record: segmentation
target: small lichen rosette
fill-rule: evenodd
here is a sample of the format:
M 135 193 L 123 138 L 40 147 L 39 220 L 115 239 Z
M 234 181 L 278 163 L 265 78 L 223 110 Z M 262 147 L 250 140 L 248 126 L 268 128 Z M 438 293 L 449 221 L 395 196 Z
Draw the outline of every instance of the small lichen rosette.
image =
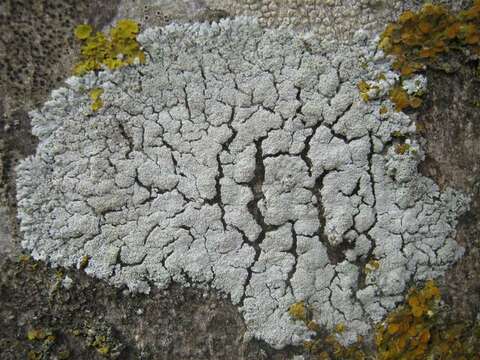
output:
M 278 348 L 303 341 L 310 333 L 302 322 L 293 320 L 287 311 L 292 304 L 303 301 L 319 325 L 331 329 L 341 322 L 347 325 L 341 336 L 346 343 L 367 332 L 402 300 L 408 282 L 437 277 L 462 255 L 462 248 L 454 241 L 456 217 L 467 208 L 467 198 L 451 189 L 441 190 L 432 180 L 419 174 L 416 168 L 423 155 L 415 136 L 415 122 L 403 112 L 397 112 L 386 96 L 364 102 L 356 86 L 361 80 L 373 81 L 382 73 L 391 78 L 390 63 L 375 52 L 376 43 L 364 41 L 354 45 L 329 47 L 307 34 L 297 34 L 286 29 L 264 30 L 251 18 L 239 18 L 211 24 L 173 25 L 160 29 L 148 29 L 137 37 L 148 55 L 145 65 L 124 67 L 113 72 L 107 70 L 67 79 L 65 87 L 54 91 L 41 109 L 31 113 L 33 131 L 40 141 L 36 154 L 18 165 L 18 203 L 25 248 L 36 258 L 61 266 L 78 266 L 82 258 L 88 257 L 87 273 L 133 291 L 148 292 L 152 285 L 164 289 L 172 282 L 220 290 L 241 308 L 249 333 Z M 412 138 L 409 146 L 417 151 L 395 152 L 393 133 Z M 101 88 L 103 106 L 93 113 L 88 88 Z

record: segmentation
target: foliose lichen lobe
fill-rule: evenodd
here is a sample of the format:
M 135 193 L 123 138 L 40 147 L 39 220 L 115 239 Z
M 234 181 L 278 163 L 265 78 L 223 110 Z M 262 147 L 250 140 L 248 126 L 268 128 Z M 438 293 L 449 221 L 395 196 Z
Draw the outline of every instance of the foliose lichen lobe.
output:
M 331 330 L 340 323 L 349 324 L 340 336 L 347 343 L 366 333 L 402 300 L 408 282 L 439 277 L 464 251 L 454 240 L 456 219 L 469 206 L 467 196 L 448 188 L 442 192 L 432 180 L 420 175 L 416 169 L 423 156 L 412 117 L 397 111 L 386 95 L 394 84 L 390 61 L 377 52 L 376 43 L 360 35 L 356 44 L 331 47 L 306 34 L 285 29 L 264 30 L 254 19 L 241 17 L 210 24 L 175 25 L 143 31 L 137 38 L 147 54 L 146 64 L 68 78 L 65 87 L 54 91 L 42 108 L 31 113 L 34 134 L 41 140 L 36 154 L 18 165 L 18 202 L 25 247 L 37 258 L 62 266 L 79 266 L 83 258 L 88 257 L 87 272 L 118 286 L 125 285 L 133 291 L 148 292 L 151 286 L 165 288 L 172 282 L 218 289 L 241 307 L 250 334 L 278 348 L 303 342 L 312 332 L 300 321 L 293 320 L 288 312 L 292 305 L 301 301 L 310 308 L 315 322 Z M 361 81 L 377 81 L 380 74 L 385 74 L 384 90 L 365 103 L 356 86 Z M 102 89 L 102 107 L 93 112 L 87 89 Z M 409 139 L 410 152 L 397 153 L 393 133 Z

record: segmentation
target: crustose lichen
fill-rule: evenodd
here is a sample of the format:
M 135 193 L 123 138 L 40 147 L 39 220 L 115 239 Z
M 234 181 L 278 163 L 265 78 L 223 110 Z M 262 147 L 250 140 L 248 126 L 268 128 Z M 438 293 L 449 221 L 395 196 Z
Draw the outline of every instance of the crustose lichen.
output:
M 90 71 L 98 71 L 104 66 L 111 70 L 114 70 L 137 62 L 141 63 L 145 63 L 145 55 L 139 43 L 137 42 L 136 37 L 140 29 L 139 24 L 129 19 L 124 19 L 118 21 L 115 27 L 110 30 L 110 38 L 107 38 L 105 34 L 98 32 L 94 33 L 91 26 L 87 24 L 78 25 L 75 29 L 75 37 L 82 42 L 80 62 L 76 64 L 74 71 L 75 75 L 82 75 Z
M 80 76 L 85 74 L 90 71 L 98 71 L 105 67 L 111 70 L 117 69 L 137 62 L 140 63 L 145 63 L 145 55 L 141 47 L 136 38 L 140 29 L 138 23 L 127 19 L 123 19 L 118 21 L 115 27 L 110 30 L 110 39 L 100 32 L 94 32 L 91 26 L 87 24 L 82 24 L 77 26 L 74 31 L 76 39 L 82 42 L 81 53 L 81 58 L 74 68 L 74 74 Z M 104 90 L 100 88 L 93 88 L 89 94 L 92 102 L 91 107 L 92 111 L 96 112 L 104 105 L 101 96 Z

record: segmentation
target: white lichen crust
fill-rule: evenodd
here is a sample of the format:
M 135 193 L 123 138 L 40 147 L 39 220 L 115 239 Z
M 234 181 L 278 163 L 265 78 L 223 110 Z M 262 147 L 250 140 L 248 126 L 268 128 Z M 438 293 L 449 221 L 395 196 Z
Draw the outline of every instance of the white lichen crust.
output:
M 60 266 L 80 266 L 88 255 L 87 273 L 119 286 L 125 285 L 133 291 L 148 292 L 151 286 L 165 288 L 172 282 L 218 289 L 241 307 L 249 333 L 278 348 L 300 342 L 310 335 L 302 322 L 293 320 L 288 313 L 289 305 L 304 300 L 318 323 L 330 329 L 340 322 L 348 325 L 342 340 L 347 343 L 368 332 L 374 322 L 378 321 L 401 300 L 408 283 L 439 276 L 462 255 L 462 248 L 454 241 L 456 217 L 466 209 L 468 198 L 450 189 L 441 192 L 435 182 L 419 174 L 416 167 L 423 156 L 419 145 L 401 155 L 396 153 L 392 133 L 402 134 L 416 144 L 414 121 L 404 113 L 397 113 L 385 95 L 366 103 L 361 99 L 357 87 L 359 80 L 376 81 L 382 72 L 387 80 L 393 77 L 388 62 L 375 52 L 375 45 L 360 36 L 357 45 L 326 48 L 308 34 L 296 34 L 288 30 L 263 30 L 253 19 L 239 18 L 215 24 L 174 25 L 159 29 L 148 29 L 139 38 L 149 56 L 148 64 L 67 79 L 67 87 L 55 90 L 41 110 L 32 113 L 33 133 L 41 139 L 36 154 L 18 165 L 18 203 L 25 248 L 31 250 L 34 257 Z M 102 87 L 104 107 L 94 114 L 90 108 L 89 88 Z M 368 262 L 377 258 L 380 268 L 367 271 Z

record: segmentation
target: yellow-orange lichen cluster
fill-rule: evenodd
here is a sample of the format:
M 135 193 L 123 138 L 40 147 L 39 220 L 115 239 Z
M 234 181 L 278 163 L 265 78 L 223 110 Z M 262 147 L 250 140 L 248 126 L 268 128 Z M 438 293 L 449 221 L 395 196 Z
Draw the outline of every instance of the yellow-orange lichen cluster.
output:
M 470 55 L 480 56 L 480 0 L 476 0 L 470 8 L 455 14 L 444 6 L 429 3 L 424 5 L 418 12 L 409 10 L 404 12 L 396 22 L 389 24 L 381 35 L 379 47 L 388 55 L 392 55 L 395 59 L 392 65 L 393 69 L 400 73 L 402 79 L 390 90 L 389 98 L 395 105 L 396 111 L 401 111 L 406 108 L 419 108 L 422 103 L 420 96 L 409 94 L 402 86 L 402 81 L 416 73 L 423 70 L 428 66 L 444 64 L 440 68 L 448 68 L 445 64 L 449 61 L 444 57 L 452 51 L 456 51 Z M 367 102 L 369 97 L 364 94 L 370 89 L 365 89 L 365 83 L 359 86 L 362 98 Z
M 401 307 L 389 315 L 384 323 L 377 328 L 375 339 L 379 355 L 380 360 L 398 359 L 402 356 L 409 359 L 423 359 L 426 353 L 431 336 L 431 328 L 433 324 L 432 318 L 435 313 L 434 309 L 440 298 L 440 293 L 433 281 L 428 281 L 423 289 L 419 290 L 413 289 L 407 297 L 407 304 Z
M 441 317 L 439 304 L 440 298 L 440 291 L 431 279 L 422 289 L 412 289 L 408 295 L 406 303 L 390 314 L 383 323 L 377 327 L 375 338 L 377 349 L 377 360 L 397 360 L 406 359 L 417 360 L 430 359 L 453 360 L 480 360 L 480 340 L 479 336 L 480 325 L 471 326 L 465 323 L 454 323 L 447 321 Z
M 424 69 L 425 65 L 433 63 L 440 55 L 445 54 L 452 50 L 460 50 L 467 49 L 480 56 L 480 0 L 476 0 L 470 9 L 453 14 L 449 9 L 441 5 L 425 4 L 418 12 L 406 11 L 400 16 L 397 22 L 389 24 L 380 39 L 380 46 L 386 54 L 395 55 L 394 69 L 398 70 L 402 76 L 407 76 Z
M 422 101 L 420 97 L 413 95 L 408 94 L 406 90 L 399 84 L 396 84 L 389 92 L 389 97 L 391 101 L 395 104 L 395 111 L 401 111 L 408 107 L 414 108 L 414 109 L 418 108 L 422 105 Z
M 140 29 L 138 23 L 127 19 L 122 19 L 117 22 L 116 26 L 111 29 L 109 38 L 104 34 L 100 32 L 94 32 L 91 26 L 87 24 L 83 24 L 76 27 L 74 32 L 76 38 L 82 42 L 80 62 L 75 65 L 74 72 L 77 75 L 82 75 L 90 71 L 98 71 L 104 66 L 112 70 L 132 64 L 136 61 L 143 64 L 145 61 L 145 55 L 136 39 Z
M 92 112 L 93 111 L 97 111 L 103 106 L 103 102 L 101 98 L 101 96 L 103 93 L 103 89 L 101 88 L 95 88 L 91 90 L 89 94 L 92 102 L 91 105 Z
M 293 319 L 303 321 L 308 329 L 316 333 L 315 339 L 304 342 L 304 348 L 314 359 L 325 360 L 363 360 L 367 359 L 386 360 L 480 360 L 480 321 L 458 322 L 444 316 L 440 302 L 440 291 L 433 280 L 428 280 L 423 288 L 414 288 L 410 290 L 405 303 L 389 314 L 383 323 L 377 326 L 374 336 L 376 350 L 371 351 L 371 345 L 359 336 L 357 342 L 347 347 L 343 346 L 338 340 L 338 335 L 342 334 L 348 327 L 343 323 L 338 323 L 332 333 L 328 334 L 316 322 L 311 319 L 311 313 L 303 301 L 294 304 L 290 307 L 289 312 Z
M 364 341 L 362 337 L 358 338 L 357 342 L 347 347 L 343 346 L 337 339 L 336 334 L 340 334 L 344 332 L 347 327 L 343 322 L 336 325 L 332 335 L 323 334 L 321 326 L 311 319 L 311 312 L 304 302 L 300 301 L 291 305 L 289 309 L 289 313 L 292 318 L 303 322 L 307 328 L 317 334 L 313 340 L 304 342 L 304 347 L 306 351 L 315 356 L 315 359 L 324 360 L 349 360 L 363 360 L 367 359 L 363 349 L 364 345 Z

